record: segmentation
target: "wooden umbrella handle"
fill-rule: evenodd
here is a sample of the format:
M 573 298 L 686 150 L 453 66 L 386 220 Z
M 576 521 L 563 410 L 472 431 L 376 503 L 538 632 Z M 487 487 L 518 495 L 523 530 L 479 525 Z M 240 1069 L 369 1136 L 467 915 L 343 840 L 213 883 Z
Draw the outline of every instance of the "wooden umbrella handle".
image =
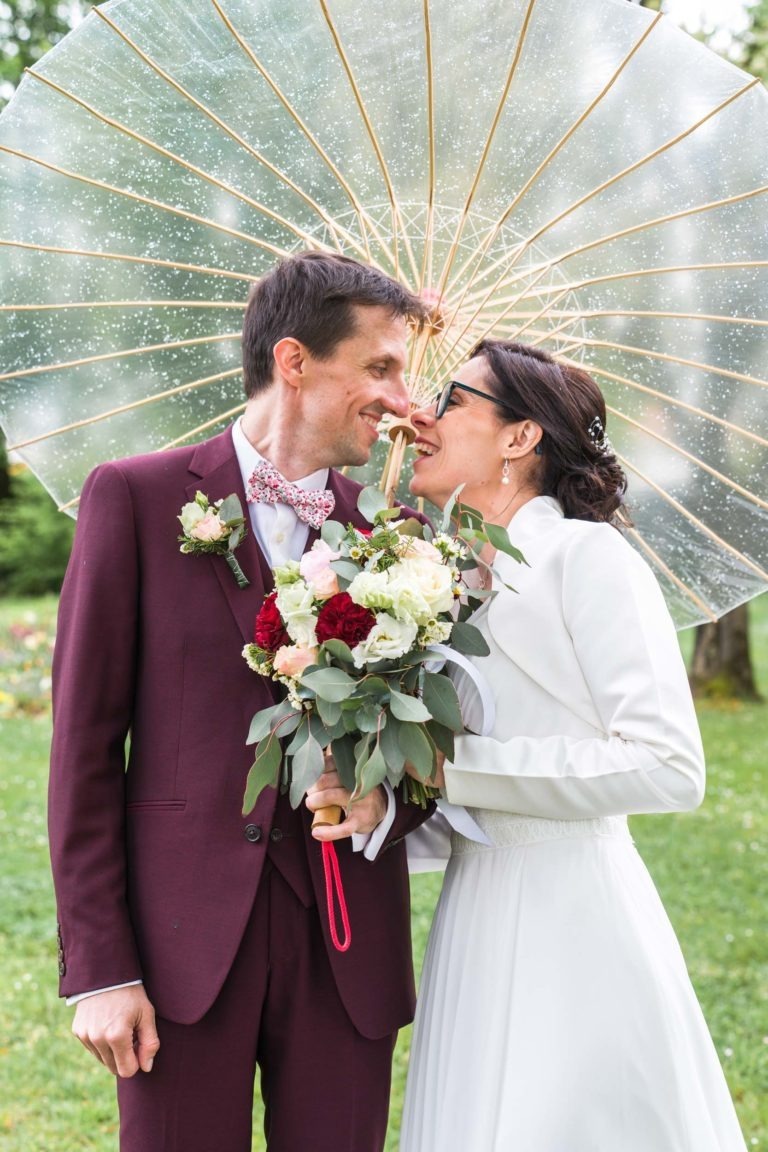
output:
M 342 807 L 337 805 L 329 805 L 329 806 L 319 809 L 314 814 L 312 824 L 312 828 L 332 826 L 338 825 L 344 818 L 344 811 Z

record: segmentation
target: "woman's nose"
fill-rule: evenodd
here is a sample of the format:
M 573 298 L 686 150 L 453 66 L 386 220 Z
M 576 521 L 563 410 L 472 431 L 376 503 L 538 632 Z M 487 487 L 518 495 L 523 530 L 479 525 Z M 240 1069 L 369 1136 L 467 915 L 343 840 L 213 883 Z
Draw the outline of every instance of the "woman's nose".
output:
M 436 421 L 436 401 L 428 405 L 415 409 L 411 414 L 411 422 L 418 428 L 427 428 L 433 426 Z

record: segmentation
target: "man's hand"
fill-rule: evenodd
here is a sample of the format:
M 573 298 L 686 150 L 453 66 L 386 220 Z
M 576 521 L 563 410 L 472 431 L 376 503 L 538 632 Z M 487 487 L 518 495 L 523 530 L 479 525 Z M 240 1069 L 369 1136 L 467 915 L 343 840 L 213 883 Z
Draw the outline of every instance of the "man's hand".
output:
M 320 841 L 328 841 L 346 838 L 355 833 L 367 834 L 373 831 L 386 815 L 388 806 L 386 793 L 382 785 L 376 788 L 364 798 L 352 802 L 350 792 L 342 786 L 331 756 L 326 755 L 326 769 L 315 785 L 308 790 L 305 803 L 312 812 L 331 805 L 339 805 L 347 814 L 343 822 L 335 826 L 327 826 L 314 829 L 313 836 Z
M 444 790 L 445 786 L 444 768 L 445 756 L 439 749 L 436 753 L 436 765 L 433 774 L 425 780 L 421 777 L 414 767 L 410 762 L 406 762 L 405 767 L 406 773 L 416 779 L 428 785 Z
M 72 1026 L 73 1033 L 90 1052 L 106 1066 L 113 1075 L 132 1077 L 139 1069 L 149 1073 L 160 1044 L 155 1025 L 155 1012 L 142 985 L 134 985 L 100 993 L 86 998 L 78 1002 Z

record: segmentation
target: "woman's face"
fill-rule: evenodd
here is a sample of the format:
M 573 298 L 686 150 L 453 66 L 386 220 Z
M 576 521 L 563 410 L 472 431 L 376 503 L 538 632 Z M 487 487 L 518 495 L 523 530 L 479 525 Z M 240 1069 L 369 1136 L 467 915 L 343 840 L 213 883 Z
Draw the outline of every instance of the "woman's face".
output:
M 417 430 L 417 437 L 413 446 L 416 457 L 410 488 L 412 495 L 424 497 L 441 508 L 460 484 L 465 485 L 461 495 L 462 502 L 483 511 L 492 506 L 505 489 L 500 487 L 506 445 L 514 425 L 500 423 L 498 405 L 483 396 L 491 396 L 487 381 L 487 364 L 482 356 L 468 362 L 457 371 L 453 379 L 481 392 L 482 396 L 457 388 L 453 390 L 448 408 L 440 419 L 436 419 L 436 403 L 418 410 L 410 417 Z

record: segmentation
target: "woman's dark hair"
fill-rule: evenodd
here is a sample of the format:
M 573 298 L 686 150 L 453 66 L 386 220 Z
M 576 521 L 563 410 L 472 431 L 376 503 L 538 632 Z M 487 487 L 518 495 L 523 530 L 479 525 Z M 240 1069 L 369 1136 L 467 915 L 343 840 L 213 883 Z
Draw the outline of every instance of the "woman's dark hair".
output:
M 248 398 L 272 384 L 274 366 L 273 351 L 275 344 L 283 338 L 292 337 L 304 344 L 317 359 L 328 359 L 341 341 L 355 335 L 355 306 L 379 306 L 388 309 L 393 317 L 400 316 L 419 322 L 427 315 L 424 303 L 397 282 L 378 270 L 341 255 L 309 251 L 285 259 L 255 284 L 251 291 L 245 313 L 242 339 L 244 386 Z
M 488 367 L 487 385 L 501 406 L 494 406 L 504 424 L 529 419 L 540 425 L 543 431 L 541 456 L 537 459 L 536 481 L 541 494 L 554 496 L 560 502 L 566 517 L 591 521 L 618 523 L 617 512 L 623 503 L 627 479 L 605 434 L 606 416 L 605 402 L 599 387 L 586 371 L 572 365 L 561 364 L 541 349 L 512 342 L 486 340 L 475 346 L 469 358 L 484 357 Z M 621 519 L 626 524 L 629 518 L 624 509 Z

